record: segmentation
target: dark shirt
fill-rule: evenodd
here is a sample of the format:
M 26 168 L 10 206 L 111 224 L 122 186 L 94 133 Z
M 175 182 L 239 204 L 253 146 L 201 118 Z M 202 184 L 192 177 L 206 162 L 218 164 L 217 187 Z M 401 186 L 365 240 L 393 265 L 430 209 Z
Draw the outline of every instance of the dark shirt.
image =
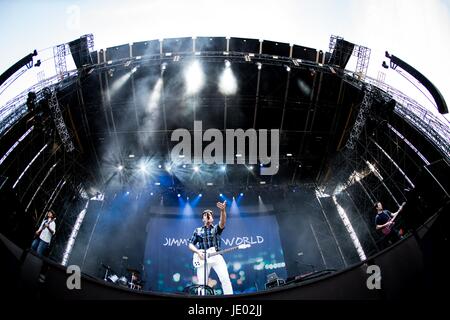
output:
M 392 217 L 392 213 L 391 212 L 387 210 L 384 210 L 378 213 L 377 214 L 375 218 L 375 224 L 378 225 L 383 225 L 389 221 Z
M 195 229 L 193 234 L 191 238 L 190 238 L 188 242 L 198 246 L 199 249 L 204 250 L 206 245 L 206 249 L 209 249 L 211 247 L 215 247 L 218 252 L 220 250 L 221 240 L 220 236 L 223 230 L 219 225 L 213 225 L 207 228 L 205 226 L 201 227 Z M 205 231 L 206 228 L 206 233 Z

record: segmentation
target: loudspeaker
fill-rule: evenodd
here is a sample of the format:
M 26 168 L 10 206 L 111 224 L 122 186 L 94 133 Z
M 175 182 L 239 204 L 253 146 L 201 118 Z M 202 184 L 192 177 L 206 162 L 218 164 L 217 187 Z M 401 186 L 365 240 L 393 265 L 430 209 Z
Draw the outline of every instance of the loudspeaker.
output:
M 355 45 L 351 43 L 342 39 L 337 39 L 335 47 L 331 56 L 328 61 L 328 64 L 338 66 L 344 69 L 345 69 L 346 66 L 353 52 L 354 46 Z
M 86 65 L 91 65 L 92 63 L 92 59 L 89 52 L 88 43 L 88 38 L 85 36 L 70 42 L 69 43 L 70 50 L 76 66 L 79 69 Z

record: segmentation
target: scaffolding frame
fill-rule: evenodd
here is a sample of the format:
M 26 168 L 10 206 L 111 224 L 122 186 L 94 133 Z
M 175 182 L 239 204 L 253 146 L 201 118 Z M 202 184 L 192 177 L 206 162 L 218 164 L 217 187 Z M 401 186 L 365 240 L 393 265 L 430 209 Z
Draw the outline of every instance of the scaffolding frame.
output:
M 331 35 L 329 42 L 329 49 L 331 54 L 336 51 L 338 55 L 344 54 L 348 54 L 357 58 L 355 70 L 355 76 L 360 80 L 364 80 L 367 74 L 368 66 L 370 61 L 371 49 L 367 47 L 355 44 L 351 52 L 349 51 L 343 51 L 346 49 L 337 48 L 336 44 L 338 40 L 344 40 L 344 38 L 336 35 Z

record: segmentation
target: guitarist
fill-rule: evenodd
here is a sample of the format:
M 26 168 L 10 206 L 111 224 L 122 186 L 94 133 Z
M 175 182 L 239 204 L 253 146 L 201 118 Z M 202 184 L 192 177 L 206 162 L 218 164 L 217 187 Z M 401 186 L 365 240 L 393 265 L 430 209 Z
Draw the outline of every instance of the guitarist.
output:
M 210 210 L 203 210 L 202 217 L 203 226 L 195 229 L 192 236 L 189 241 L 189 249 L 193 252 L 198 255 L 201 260 L 204 260 L 204 250 L 214 247 L 216 251 L 220 251 L 221 240 L 220 236 L 225 228 L 226 218 L 226 200 L 222 203 L 218 202 L 217 205 L 220 211 L 220 218 L 218 226 L 213 224 L 213 212 Z M 222 255 L 218 254 L 212 264 L 207 261 L 206 279 L 208 279 L 211 266 L 218 276 L 221 283 L 224 294 L 233 294 L 233 291 L 226 263 Z M 198 285 L 206 285 L 205 276 L 205 264 L 197 269 Z
M 56 226 L 55 222 L 56 216 L 53 210 L 49 209 L 47 213 L 46 219 L 44 219 L 39 228 L 35 234 L 35 239 L 33 240 L 31 249 L 41 255 L 46 255 L 47 251 L 49 247 L 52 236 L 55 234 Z
M 386 239 L 388 243 L 392 243 L 402 239 L 403 235 L 403 231 L 399 228 L 395 224 L 394 220 L 399 213 L 403 210 L 405 203 L 402 204 L 397 211 L 393 213 L 388 210 L 384 210 L 381 202 L 376 202 L 374 206 L 377 213 L 375 218 L 376 230 L 382 230 L 385 235 L 386 235 Z

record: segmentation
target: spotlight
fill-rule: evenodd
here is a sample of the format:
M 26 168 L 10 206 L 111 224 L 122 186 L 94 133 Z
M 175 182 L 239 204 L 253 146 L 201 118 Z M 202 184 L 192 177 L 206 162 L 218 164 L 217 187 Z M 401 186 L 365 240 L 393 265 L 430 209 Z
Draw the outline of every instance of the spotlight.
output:
M 181 197 L 181 194 L 178 193 L 177 196 L 178 198 Z
M 198 92 L 199 92 L 203 85 L 204 81 L 204 75 L 200 65 L 199 61 L 193 61 L 188 67 L 184 74 L 185 78 L 186 88 L 187 94 L 194 94 Z
M 199 197 L 202 197 L 202 194 L 200 192 Z
M 248 169 L 248 170 L 252 171 L 250 170 L 253 170 L 254 167 L 253 166 L 249 166 Z
M 152 192 L 149 194 L 152 196 L 155 194 Z
M 291 68 L 288 66 L 286 66 L 286 71 L 289 72 L 291 71 Z
M 223 194 L 221 193 L 218 195 L 221 197 L 223 197 Z
M 220 76 L 219 81 L 219 89 L 222 94 L 227 95 L 231 95 L 236 93 L 237 91 L 237 81 L 233 73 L 231 67 L 230 69 L 231 63 L 227 60 L 225 60 L 225 68 Z
M 170 172 L 171 170 L 171 166 L 170 165 L 166 165 L 165 167 L 166 171 Z
M 145 164 L 140 164 L 139 166 L 139 170 L 143 172 L 147 171 L 146 170 L 146 168 Z
M 129 157 L 130 158 L 134 158 L 136 156 L 134 154 L 130 154 Z
M 241 191 L 240 196 L 242 197 L 244 195 Z
M 159 163 L 158 168 L 160 168 L 161 170 L 162 166 L 161 163 L 160 165 Z
M 162 62 L 161 69 L 162 71 L 166 70 L 167 65 L 168 64 L 164 62 L 163 64 Z
M 259 62 L 256 63 L 258 70 L 261 70 L 262 66 L 263 65 Z
M 131 193 L 128 191 L 127 190 L 126 195 L 129 195 Z
M 222 165 L 220 169 L 223 173 L 224 172 L 226 171 L 226 166 L 224 165 Z
M 186 168 L 186 164 L 183 164 L 182 167 L 185 168 Z
M 193 172 L 198 172 L 199 171 L 199 167 L 198 166 L 194 166 L 193 170 L 195 171 Z
M 131 73 L 135 73 L 137 71 L 137 67 L 133 67 L 131 71 Z
M 288 157 L 292 157 L 292 153 L 287 153 L 286 156 Z
M 116 168 L 120 171 L 121 171 L 125 168 L 121 165 L 120 165 Z

